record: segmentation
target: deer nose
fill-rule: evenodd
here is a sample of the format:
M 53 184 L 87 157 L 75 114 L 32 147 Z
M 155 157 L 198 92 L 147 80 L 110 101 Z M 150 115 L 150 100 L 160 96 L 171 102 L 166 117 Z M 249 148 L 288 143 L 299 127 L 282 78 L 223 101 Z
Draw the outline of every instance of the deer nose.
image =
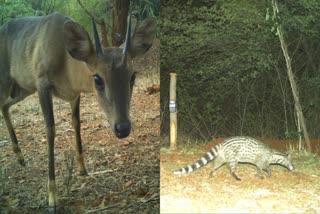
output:
M 130 121 L 126 121 L 122 122 L 117 122 L 115 125 L 115 132 L 117 137 L 119 138 L 123 138 L 127 137 L 130 133 L 131 129 L 131 125 Z

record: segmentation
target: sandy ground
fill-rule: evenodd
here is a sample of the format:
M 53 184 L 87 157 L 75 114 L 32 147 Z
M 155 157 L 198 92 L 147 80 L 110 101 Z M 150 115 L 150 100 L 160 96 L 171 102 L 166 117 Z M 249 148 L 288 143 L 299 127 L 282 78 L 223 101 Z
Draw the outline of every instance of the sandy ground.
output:
M 242 180 L 237 182 L 231 175 L 226 165 L 216 170 L 212 178 L 209 178 L 209 173 L 212 162 L 192 173 L 181 175 L 173 175 L 172 170 L 188 165 L 199 158 L 215 144 L 222 141 L 222 139 L 217 139 L 204 146 L 194 146 L 182 151 L 168 152 L 162 152 L 160 155 L 160 170 L 161 176 L 160 183 L 161 207 L 160 209 L 161 213 L 320 213 L 320 163 L 319 156 L 315 155 L 314 157 L 299 155 L 292 155 L 292 160 L 296 168 L 294 171 L 290 171 L 280 166 L 271 166 L 272 176 L 260 179 L 256 176 L 257 172 L 255 166 L 246 164 L 240 164 L 236 173 Z M 270 140 L 263 141 L 283 151 L 287 148 L 290 141 Z M 186 153 L 185 150 L 198 152 Z M 313 141 L 319 146 L 319 141 Z

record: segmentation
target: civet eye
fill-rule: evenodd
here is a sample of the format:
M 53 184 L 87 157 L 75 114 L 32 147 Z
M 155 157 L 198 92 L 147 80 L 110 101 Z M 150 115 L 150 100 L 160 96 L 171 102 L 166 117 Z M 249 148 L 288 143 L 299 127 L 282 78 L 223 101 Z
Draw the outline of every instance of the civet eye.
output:
M 95 74 L 94 77 L 95 84 L 97 89 L 102 90 L 100 89 L 104 89 L 104 81 L 103 80 L 99 75 Z

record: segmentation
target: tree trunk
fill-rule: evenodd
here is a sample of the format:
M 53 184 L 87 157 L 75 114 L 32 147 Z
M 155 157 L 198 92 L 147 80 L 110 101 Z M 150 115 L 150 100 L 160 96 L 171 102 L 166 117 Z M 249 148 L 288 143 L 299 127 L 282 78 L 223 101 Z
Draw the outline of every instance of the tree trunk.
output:
M 106 25 L 104 19 L 100 19 L 102 20 L 98 23 L 100 27 L 101 35 L 101 42 L 103 47 L 109 47 L 108 36 L 106 28 Z
M 291 87 L 294 99 L 295 107 L 295 109 L 298 119 L 300 122 L 301 127 L 307 147 L 308 151 L 311 152 L 311 145 L 308 133 L 300 102 L 298 92 L 291 65 L 291 61 L 290 57 L 288 53 L 287 46 L 284 39 L 283 34 L 280 23 L 278 23 L 277 28 L 277 32 L 281 45 L 282 50 L 285 58 L 289 80 Z M 274 16 L 278 21 L 279 19 L 279 12 L 277 2 L 276 0 L 272 0 Z
M 113 18 L 112 33 L 112 45 L 115 46 L 120 46 L 124 41 L 126 33 L 127 22 L 127 18 L 129 9 L 130 0 L 113 0 L 113 7 L 112 14 Z

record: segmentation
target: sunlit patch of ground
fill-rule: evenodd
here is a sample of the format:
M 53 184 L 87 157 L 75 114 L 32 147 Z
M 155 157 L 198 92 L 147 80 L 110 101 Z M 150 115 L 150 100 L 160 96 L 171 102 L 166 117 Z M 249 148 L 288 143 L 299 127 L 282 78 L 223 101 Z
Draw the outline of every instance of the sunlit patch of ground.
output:
M 315 155 L 308 156 L 292 154 L 292 160 L 296 167 L 295 171 L 290 171 L 280 166 L 271 166 L 272 176 L 261 179 L 257 177 L 257 172 L 255 166 L 247 164 L 240 164 L 236 173 L 242 180 L 237 182 L 231 175 L 227 166 L 223 166 L 216 171 L 211 179 L 209 173 L 212 163 L 209 164 L 191 173 L 182 175 L 173 175 L 172 170 L 188 165 L 199 158 L 215 144 L 222 141 L 222 139 L 218 139 L 204 146 L 195 146 L 189 150 L 197 151 L 190 154 L 181 154 L 181 151 L 171 152 L 162 152 L 160 155 L 160 171 L 161 175 L 160 186 L 160 193 L 161 197 L 160 208 L 161 213 L 276 213 L 320 213 L 320 163 L 319 156 Z M 288 148 L 288 141 L 264 140 L 264 142 L 269 143 L 281 150 Z

